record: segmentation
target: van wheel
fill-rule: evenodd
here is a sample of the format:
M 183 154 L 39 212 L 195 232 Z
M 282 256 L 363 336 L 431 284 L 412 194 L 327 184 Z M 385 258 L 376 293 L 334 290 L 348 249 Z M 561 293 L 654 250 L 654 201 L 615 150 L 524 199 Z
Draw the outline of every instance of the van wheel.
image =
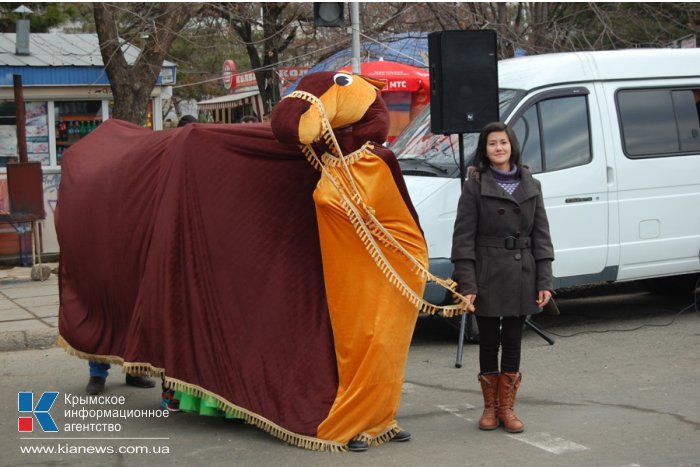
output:
M 654 294 L 669 296 L 692 296 L 699 284 L 700 278 L 700 274 L 692 274 L 688 275 L 683 275 L 657 278 L 645 280 L 643 282 L 648 291 Z

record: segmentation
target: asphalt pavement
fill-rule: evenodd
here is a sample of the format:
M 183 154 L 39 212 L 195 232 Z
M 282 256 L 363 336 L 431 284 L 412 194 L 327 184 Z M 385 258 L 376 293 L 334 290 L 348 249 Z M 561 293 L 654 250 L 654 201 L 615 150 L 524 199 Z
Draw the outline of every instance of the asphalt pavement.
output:
M 127 387 L 118 367 L 112 370 L 102 405 L 82 404 L 76 397 L 83 397 L 87 374 L 86 363 L 53 346 L 57 335 L 58 289 L 55 273 L 43 282 L 31 280 L 29 267 L 0 270 L 0 393 L 7 402 L 0 407 L 0 465 L 101 465 L 112 466 L 204 465 L 251 466 L 612 466 L 700 466 L 700 368 L 696 354 L 700 340 L 700 315 L 688 297 L 659 297 L 631 286 L 559 298 L 562 316 L 535 318 L 556 341 L 552 346 L 528 329 L 523 338 L 523 380 L 518 397 L 517 413 L 527 426 L 523 434 L 508 434 L 500 428 L 488 433 L 477 429 L 482 402 L 477 380 L 478 346 L 465 345 L 462 368 L 455 368 L 456 331 L 441 319 L 420 319 L 410 350 L 398 422 L 414 436 L 409 443 L 389 443 L 362 453 L 317 453 L 290 446 L 260 430 L 238 421 L 178 413 L 165 417 L 149 416 L 95 419 L 93 410 L 116 407 L 145 415 L 159 409 L 160 390 Z M 59 393 L 50 413 L 60 432 L 20 432 L 17 425 L 24 414 L 17 409 L 18 392 L 31 392 L 34 404 L 49 390 Z M 65 431 L 69 423 L 119 423 L 120 432 Z
M 58 309 L 59 301 L 57 276 L 53 271 L 45 281 L 36 281 L 31 278 L 32 267 L 13 267 L 0 270 L 0 351 L 6 351 L 47 348 L 54 346 L 58 335 Z M 46 263 L 54 272 L 58 263 Z

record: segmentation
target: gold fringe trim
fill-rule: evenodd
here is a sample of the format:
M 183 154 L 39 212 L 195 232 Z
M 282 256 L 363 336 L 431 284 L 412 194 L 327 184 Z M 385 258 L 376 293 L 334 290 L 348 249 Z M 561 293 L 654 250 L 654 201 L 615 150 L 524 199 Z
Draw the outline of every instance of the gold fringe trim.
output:
M 310 145 L 300 145 L 301 149 L 312 166 L 321 171 L 334 186 L 341 196 L 340 202 L 347 216 L 371 257 L 390 283 L 397 287 L 403 296 L 421 312 L 452 317 L 473 310 L 469 308 L 467 299 L 456 291 L 456 283 L 451 279 L 440 278 L 430 273 L 428 269 L 409 252 L 383 226 L 374 214 L 374 209 L 365 203 L 349 166 L 371 151 L 375 147 L 369 142 L 348 156 L 344 156 L 337 141 L 321 100 L 316 96 L 304 91 L 295 91 L 284 97 L 301 99 L 315 106 L 320 116 L 322 124 L 321 137 L 330 148 L 333 154 L 326 153 L 320 159 Z M 410 287 L 397 272 L 378 245 L 376 240 L 386 247 L 396 252 L 409 261 L 412 272 L 427 281 L 431 281 L 448 290 L 458 303 L 444 306 L 435 305 L 427 301 Z M 340 168 L 350 187 L 346 187 L 334 173 Z
M 367 225 L 360 216 L 355 206 L 348 202 L 347 198 L 341 196 L 341 205 L 344 209 L 348 218 L 356 230 L 357 234 L 377 266 L 385 276 L 401 293 L 409 302 L 418 308 L 420 312 L 431 314 L 441 312 L 446 316 L 453 316 L 464 312 L 464 308 L 458 304 L 442 306 L 435 305 L 427 301 L 410 287 L 393 267 L 380 248 Z M 433 276 L 423 268 L 418 272 L 424 278 Z M 409 253 L 402 249 L 405 257 L 415 260 L 414 267 L 418 261 Z
M 371 153 L 374 148 L 374 144 L 370 142 L 367 142 L 359 149 L 343 157 L 339 158 L 327 153 L 323 154 L 321 158 L 324 166 L 329 167 L 340 167 L 344 164 L 351 165 L 367 154 Z
M 358 435 L 353 439 L 365 442 L 370 446 L 378 446 L 387 442 L 394 438 L 398 433 L 402 431 L 395 422 L 391 426 L 386 429 L 379 434 L 375 436 L 373 436 L 367 433 L 362 433 Z
M 98 355 L 85 353 L 74 348 L 59 334 L 56 344 L 70 355 L 75 356 L 82 359 L 89 360 L 101 363 L 123 365 L 123 358 L 116 356 L 112 356 Z
M 115 356 L 96 355 L 85 353 L 74 348 L 60 335 L 56 343 L 69 354 L 84 359 L 106 363 L 122 365 L 125 372 L 132 374 L 146 375 L 163 378 L 169 388 L 201 398 L 212 398 L 216 401 L 218 409 L 242 419 L 247 423 L 256 426 L 288 444 L 309 450 L 329 452 L 344 452 L 348 450 L 346 444 L 294 433 L 259 415 L 247 409 L 238 406 L 217 394 L 198 386 L 166 375 L 164 369 L 153 366 L 145 362 L 125 362 L 121 357 Z
M 312 166 L 315 169 L 321 171 L 322 169 L 322 162 L 317 158 L 315 153 L 311 147 L 304 145 L 305 146 L 300 146 L 307 160 Z

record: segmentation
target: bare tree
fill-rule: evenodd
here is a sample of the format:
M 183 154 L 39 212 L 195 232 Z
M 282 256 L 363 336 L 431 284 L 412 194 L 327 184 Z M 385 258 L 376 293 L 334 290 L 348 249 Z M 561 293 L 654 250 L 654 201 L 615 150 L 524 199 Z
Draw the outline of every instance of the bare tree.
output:
M 139 124 L 145 124 L 147 116 L 147 106 L 168 49 L 179 32 L 200 8 L 197 4 L 185 3 L 151 3 L 127 4 L 93 3 L 94 18 L 104 64 L 114 97 L 113 117 Z M 124 47 L 126 42 L 143 46 L 135 61 L 129 64 L 124 54 Z
M 145 117 L 145 108 L 134 105 L 135 101 L 146 102 L 166 51 L 181 28 L 185 27 L 175 45 L 176 53 L 168 56 L 177 62 L 182 72 L 179 78 L 188 88 L 177 90 L 182 98 L 193 98 L 225 92 L 218 82 L 222 60 L 235 57 L 240 72 L 248 67 L 255 70 L 258 86 L 267 110 L 279 100 L 279 83 L 275 68 L 279 66 L 312 66 L 335 52 L 350 46 L 350 35 L 347 28 L 314 28 L 311 3 L 287 2 L 218 2 L 196 4 L 148 3 L 126 4 L 101 4 L 95 11 L 105 61 L 115 95 L 115 116 L 141 122 Z M 509 58 L 517 53 L 536 54 L 559 51 L 668 46 L 675 39 L 698 31 L 700 3 L 611 3 L 521 2 L 360 2 L 361 31 L 363 40 L 387 41 L 395 33 L 409 34 L 454 29 L 494 29 L 498 32 L 499 58 Z M 143 51 L 137 62 L 131 65 L 125 64 L 119 45 L 126 41 L 141 46 Z
M 275 72 L 275 66 L 286 63 L 295 66 L 306 65 L 310 67 L 327 56 L 350 45 L 350 36 L 345 28 L 317 28 L 313 26 L 312 8 L 310 3 L 285 2 L 258 2 L 256 3 L 221 3 L 209 4 L 212 12 L 225 19 L 238 40 L 245 46 L 250 61 L 250 65 L 255 71 L 259 89 L 268 110 L 280 99 L 278 77 Z M 361 3 L 361 29 L 364 34 L 371 36 L 376 34 L 408 31 L 419 18 L 415 16 L 410 18 L 405 14 L 414 8 L 409 3 Z
M 600 2 L 479 2 L 439 3 L 417 4 L 422 24 L 429 30 L 462 29 L 493 29 L 497 31 L 499 44 L 499 57 L 504 58 L 512 57 L 518 51 L 528 54 L 583 50 L 598 50 L 640 47 L 667 47 L 675 40 L 686 35 L 699 33 L 700 3 Z
M 305 3 L 287 2 L 236 3 L 219 3 L 211 4 L 211 11 L 227 21 L 227 25 L 235 32 L 237 38 L 246 49 L 250 62 L 250 66 L 254 69 L 259 90 L 265 105 L 265 112 L 269 113 L 271 109 L 280 99 L 278 78 L 275 72 L 275 68 L 279 63 L 282 56 L 297 35 L 299 17 L 310 7 Z

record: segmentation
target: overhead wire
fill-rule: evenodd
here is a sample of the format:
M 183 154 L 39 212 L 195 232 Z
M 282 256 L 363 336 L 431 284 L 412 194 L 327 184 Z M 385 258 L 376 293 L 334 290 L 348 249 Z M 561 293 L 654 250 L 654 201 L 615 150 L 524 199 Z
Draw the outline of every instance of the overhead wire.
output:
M 286 63 L 295 61 L 318 53 L 331 48 L 337 47 L 339 42 L 342 43 L 349 42 L 351 38 L 346 38 L 327 46 L 322 47 L 308 53 L 294 56 L 287 59 L 277 61 L 277 62 L 260 67 L 248 70 L 246 72 L 254 72 L 265 69 L 278 66 Z M 407 59 L 416 62 L 423 67 L 423 63 L 411 56 L 406 54 L 399 50 L 392 47 L 386 43 L 378 40 L 363 33 L 357 28 L 360 35 L 365 39 L 383 46 L 397 54 Z M 224 78 L 220 76 L 218 77 L 195 82 L 172 86 L 173 90 L 222 80 Z M 293 23 L 289 22 L 282 30 L 276 32 L 275 34 L 279 34 L 283 30 L 288 28 Z M 258 41 L 252 43 L 254 44 L 263 42 L 269 38 L 264 38 Z M 349 30 L 353 30 L 350 26 Z M 239 41 L 246 44 L 245 42 Z
M 372 38 L 366 35 L 359 31 L 359 34 L 363 37 L 371 41 L 383 46 L 392 51 L 398 55 L 400 55 L 417 63 L 422 67 L 425 67 L 423 62 L 409 55 L 405 54 L 399 50 L 392 47 L 382 42 Z
M 254 72 L 261 70 L 266 69 L 303 58 L 312 55 L 319 53 L 319 52 L 330 48 L 337 47 L 337 43 L 335 44 L 329 45 L 315 50 L 315 51 L 300 55 L 299 55 L 270 64 L 260 67 L 251 69 L 245 71 L 245 73 Z M 215 78 L 205 80 L 193 83 L 189 83 L 180 85 L 174 85 L 173 89 L 192 86 L 222 80 L 223 78 L 219 76 Z
M 305 57 L 317 54 L 325 50 L 339 46 L 337 41 L 336 43 L 317 49 L 315 51 L 304 54 L 298 55 L 267 65 L 249 70 L 246 70 L 246 73 L 253 72 L 281 65 L 285 63 L 292 62 Z M 404 53 L 399 50 L 392 47 L 386 43 L 373 38 L 364 34 L 360 30 L 360 35 L 368 40 L 383 46 L 397 54 L 413 61 L 424 67 L 423 63 L 411 56 Z M 173 86 L 173 89 L 192 86 L 222 80 L 222 77 L 218 77 L 196 82 Z M 350 38 L 339 40 L 340 43 L 349 42 Z

